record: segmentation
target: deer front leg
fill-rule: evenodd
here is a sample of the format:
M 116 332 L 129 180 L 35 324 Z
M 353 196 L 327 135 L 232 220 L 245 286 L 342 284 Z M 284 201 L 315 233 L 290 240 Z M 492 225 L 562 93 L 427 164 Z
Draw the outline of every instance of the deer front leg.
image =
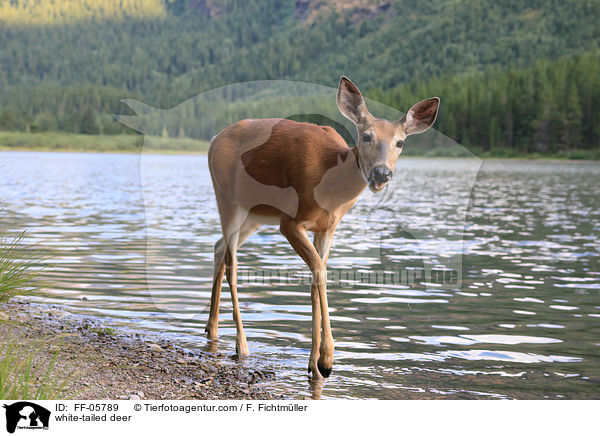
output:
M 323 287 L 326 287 L 327 272 L 326 271 L 329 254 L 337 223 L 332 221 L 330 228 L 327 231 L 315 233 L 313 244 L 324 264 L 322 282 Z M 331 330 L 329 333 L 331 337 L 331 359 L 329 367 L 329 371 L 326 375 L 322 372 L 327 372 L 327 362 L 322 362 L 317 364 L 321 373 L 326 377 L 330 374 L 333 361 L 333 340 Z M 317 298 L 316 305 L 319 316 L 321 313 L 320 301 L 318 289 L 315 287 Z M 317 328 L 317 332 L 319 331 L 321 322 L 320 315 L 319 318 L 319 325 Z M 313 313 L 315 313 L 315 303 L 313 299 Z M 311 300 L 312 298 L 313 287 L 311 287 Z M 318 344 L 317 342 L 316 349 L 320 348 L 319 342 Z M 325 327 L 323 327 L 323 334 L 325 337 Z M 327 324 L 329 327 L 329 321 L 327 316 Z M 316 359 L 320 359 L 320 355 L 317 355 Z M 313 319 L 313 332 L 314 330 L 314 321 Z M 328 305 L 326 301 L 326 306 L 328 309 Z
M 318 368 L 319 351 L 321 340 L 321 310 L 318 289 L 315 284 L 311 284 L 311 294 L 312 316 L 312 344 L 308 367 L 308 372 L 313 374 L 313 377 L 317 378 L 321 377 Z
M 322 278 L 317 284 L 321 309 L 322 339 L 319 350 L 319 358 L 317 364 L 318 369 L 321 375 L 325 377 L 329 376 L 332 370 L 334 349 L 334 344 L 330 324 L 328 312 L 327 292 L 326 289 L 325 278 Z M 326 271 L 324 267 L 319 275 L 326 277 Z
M 281 218 L 280 230 L 290 243 L 294 249 L 310 268 L 313 278 L 313 283 L 311 287 L 311 297 L 313 312 L 313 330 L 311 356 L 309 363 L 309 369 L 313 372 L 313 376 L 321 375 L 325 377 L 329 376 L 332 367 L 334 346 L 329 320 L 328 311 L 325 279 L 326 275 L 325 263 L 309 239 L 304 227 L 289 217 Z M 322 328 L 322 337 L 319 345 L 319 325 L 320 323 Z

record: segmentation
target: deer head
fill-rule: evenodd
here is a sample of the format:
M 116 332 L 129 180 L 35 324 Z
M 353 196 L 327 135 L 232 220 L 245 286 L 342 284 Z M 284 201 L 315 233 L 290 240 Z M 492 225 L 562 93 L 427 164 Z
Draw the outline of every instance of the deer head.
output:
M 342 114 L 356 125 L 358 134 L 358 163 L 363 177 L 373 192 L 381 191 L 392 178 L 396 162 L 403 148 L 404 142 L 407 136 L 424 132 L 435 122 L 440 101 L 439 97 L 433 97 L 419 102 L 412 106 L 403 118 L 397 121 L 390 121 L 374 117 L 368 110 L 363 97 L 358 88 L 347 77 L 341 76 L 337 94 L 337 105 Z

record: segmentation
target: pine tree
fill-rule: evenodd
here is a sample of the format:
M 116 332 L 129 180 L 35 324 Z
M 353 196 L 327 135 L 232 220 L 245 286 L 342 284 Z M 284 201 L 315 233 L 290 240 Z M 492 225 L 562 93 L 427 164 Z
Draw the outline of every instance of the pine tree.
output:
M 0 116 L 0 130 L 2 130 L 9 131 L 14 129 L 16 125 L 14 115 L 8 110 L 4 110 Z
M 503 146 L 503 138 L 502 131 L 498 117 L 493 116 L 490 122 L 489 136 L 489 140 L 490 148 L 493 149 L 498 148 Z
M 81 133 L 86 134 L 90 134 L 90 135 L 99 133 L 99 129 L 97 120 L 94 112 L 91 107 L 88 106 L 82 116 L 80 123 L 80 127 Z
M 569 88 L 562 126 L 563 130 L 562 141 L 566 150 L 570 150 L 578 148 L 581 142 L 582 124 L 582 110 L 576 86 L 573 82 Z

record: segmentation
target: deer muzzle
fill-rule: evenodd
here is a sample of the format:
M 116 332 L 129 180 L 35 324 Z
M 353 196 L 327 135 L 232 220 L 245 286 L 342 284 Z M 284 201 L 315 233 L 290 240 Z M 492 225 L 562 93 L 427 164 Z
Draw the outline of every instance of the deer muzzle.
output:
M 369 183 L 369 187 L 373 192 L 377 192 L 382 190 L 385 186 L 388 181 L 391 180 L 393 173 L 386 165 L 380 165 L 375 167 L 371 171 L 368 179 Z

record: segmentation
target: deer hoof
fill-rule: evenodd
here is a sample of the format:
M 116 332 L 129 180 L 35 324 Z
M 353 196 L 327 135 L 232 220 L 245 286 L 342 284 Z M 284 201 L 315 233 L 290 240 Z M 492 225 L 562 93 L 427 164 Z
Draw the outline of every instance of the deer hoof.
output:
M 318 365 L 318 369 L 321 375 L 326 378 L 329 377 L 332 371 L 332 369 L 331 367 L 327 368 L 324 367 L 319 364 Z
M 311 372 L 312 374 L 312 378 L 315 379 L 322 379 L 323 377 L 320 371 L 320 366 L 319 368 L 318 364 L 313 365 L 309 364 L 307 370 L 310 377 Z

